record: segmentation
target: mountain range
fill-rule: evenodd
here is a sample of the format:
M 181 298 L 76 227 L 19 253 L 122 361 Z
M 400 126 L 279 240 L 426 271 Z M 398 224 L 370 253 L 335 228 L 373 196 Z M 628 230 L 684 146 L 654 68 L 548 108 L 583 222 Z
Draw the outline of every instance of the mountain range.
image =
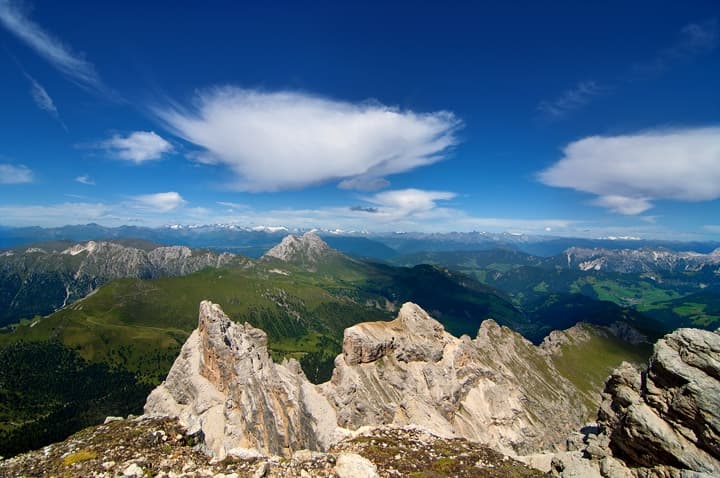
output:
M 506 249 L 479 251 L 434 251 L 395 257 L 392 264 L 348 256 L 330 246 L 318 233 L 307 232 L 302 235 L 285 235 L 258 259 L 179 246 L 162 246 L 143 240 L 47 242 L 5 250 L 0 257 L 3 297 L 10 297 L 7 322 L 23 318 L 0 333 L 0 416 L 0 454 L 12 454 L 60 438 L 109 414 L 137 413 L 147 392 L 164 378 L 180 349 L 196 325 L 197 304 L 205 299 L 220 304 L 234 322 L 250 324 L 267 332 L 269 355 L 275 360 L 296 359 L 311 382 L 318 383 L 330 379 L 337 354 L 343 350 L 343 330 L 363 321 L 386 321 L 394 317 L 404 302 L 414 302 L 430 313 L 451 335 L 475 337 L 485 318 L 516 331 L 537 345 L 547 341 L 565 352 L 552 359 L 558 373 L 575 387 L 585 410 L 592 410 L 598 404 L 597 391 L 608 372 L 623 360 L 642 361 L 650 352 L 648 342 L 687 322 L 711 329 L 720 316 L 715 310 L 714 265 L 684 270 L 663 268 L 667 262 L 659 262 L 654 280 L 643 273 L 582 269 L 562 256 L 543 257 Z M 700 257 L 714 258 L 715 254 L 694 254 L 696 266 Z M 610 250 L 605 255 L 626 253 Z M 687 306 L 701 300 L 701 306 Z
M 27 247 L 6 250 L 0 253 L 0 326 L 24 317 L 31 318 L 37 315 L 46 315 L 86 296 L 108 281 L 121 278 L 151 279 L 160 277 L 185 275 L 209 267 L 219 267 L 233 264 L 244 265 L 245 259 L 231 254 L 196 250 L 183 246 L 159 246 L 141 241 L 126 241 L 117 242 L 95 241 L 76 243 L 61 241 L 42 243 Z
M 432 251 L 471 251 L 497 249 L 510 249 L 544 257 L 560 254 L 570 247 L 617 249 L 661 248 L 673 251 L 694 251 L 707 254 L 720 246 L 718 241 L 690 242 L 643 239 L 636 237 L 612 236 L 596 238 L 581 238 L 533 235 L 516 233 L 466 232 L 433 233 L 405 232 L 375 233 L 364 231 L 320 230 L 293 229 L 282 226 L 243 226 L 232 224 L 190 225 L 172 225 L 156 228 L 133 226 L 107 227 L 93 224 L 50 228 L 32 227 L 13 228 L 0 226 L 0 248 L 57 240 L 83 241 L 96 240 L 141 239 L 164 245 L 184 245 L 190 247 L 212 249 L 221 252 L 232 252 L 251 257 L 259 257 L 288 234 L 301 235 L 306 232 L 315 232 L 332 247 L 346 254 L 384 260 L 405 254 Z
M 234 321 L 249 323 L 266 331 L 273 359 L 296 358 L 313 383 L 329 379 L 335 357 L 342 349 L 342 330 L 359 322 L 391 319 L 403 302 L 412 301 L 429 310 L 452 335 L 475 335 L 486 317 L 520 332 L 538 343 L 552 330 L 571 327 L 581 319 L 605 326 L 620 322 L 647 333 L 646 318 L 632 310 L 591 300 L 563 302 L 562 309 L 553 301 L 527 312 L 518 307 L 505 292 L 484 284 L 469 276 L 438 265 L 395 266 L 351 258 L 333 249 L 313 232 L 300 236 L 288 236 L 258 260 L 179 247 L 166 248 L 147 243 L 81 242 L 19 248 L 2 257 L 8 270 L 31 263 L 36 268 L 20 282 L 26 290 L 54 291 L 64 302 L 68 289 L 77 291 L 78 300 L 47 316 L 30 316 L 0 333 L 0 394 L 7 398 L 0 409 L 0 454 L 13 454 L 93 422 L 101 415 L 138 411 L 143 396 L 165 376 L 180 348 L 196 325 L 196 305 L 205 298 L 220 304 Z M 608 353 L 609 362 L 598 366 L 601 376 L 622 357 L 634 356 L 638 348 L 618 339 L 598 339 L 597 346 Z M 40 306 L 43 295 L 27 293 L 28 305 Z M 28 369 L 17 365 L 32 363 L 33 380 L 28 380 Z M 62 303 L 46 302 L 48 312 Z M 86 383 L 85 388 L 69 386 L 71 382 Z

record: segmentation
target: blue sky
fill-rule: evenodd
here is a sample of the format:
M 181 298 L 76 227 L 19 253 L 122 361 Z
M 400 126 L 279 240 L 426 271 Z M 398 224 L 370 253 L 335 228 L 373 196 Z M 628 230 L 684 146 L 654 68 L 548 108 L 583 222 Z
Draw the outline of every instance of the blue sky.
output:
M 487 2 L 357 2 L 273 2 L 272 6 L 222 2 L 29 2 L 0 1 L 0 224 L 46 226 L 82 223 L 160 225 L 176 223 L 228 223 L 386 231 L 487 230 L 601 237 L 608 235 L 694 239 L 720 237 L 720 6 L 717 2 Z

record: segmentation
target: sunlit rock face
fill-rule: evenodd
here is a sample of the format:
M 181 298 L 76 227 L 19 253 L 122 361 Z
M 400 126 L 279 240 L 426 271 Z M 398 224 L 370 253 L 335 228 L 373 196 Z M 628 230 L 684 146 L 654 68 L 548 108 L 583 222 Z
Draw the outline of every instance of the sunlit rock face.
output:
M 622 366 L 614 372 L 607 384 L 605 397 L 599 415 L 601 425 L 605 428 L 611 451 L 631 465 L 646 467 L 664 466 L 710 473 L 720 473 L 720 333 L 694 329 L 678 329 L 657 342 L 647 371 L 642 374 L 631 366 Z
M 145 408 L 147 414 L 175 416 L 193 432 L 202 431 L 207 452 L 221 458 L 234 450 L 253 448 L 265 453 L 286 454 L 299 449 L 324 450 L 361 427 L 384 425 L 416 425 L 442 436 L 456 436 L 491 445 L 504 452 L 522 452 L 559 447 L 568 433 L 580 426 L 587 412 L 577 391 L 556 371 L 545 353 L 517 334 L 491 320 L 484 322 L 476 339 L 454 337 L 417 305 L 406 302 L 394 321 L 357 324 L 344 332 L 343 353 L 336 358 L 332 380 L 320 385 L 311 385 L 294 359 L 275 365 L 268 354 L 266 333 L 247 324 L 234 324 L 216 304 L 205 301 L 200 305 L 199 324 L 182 349 L 165 382 L 150 393 Z

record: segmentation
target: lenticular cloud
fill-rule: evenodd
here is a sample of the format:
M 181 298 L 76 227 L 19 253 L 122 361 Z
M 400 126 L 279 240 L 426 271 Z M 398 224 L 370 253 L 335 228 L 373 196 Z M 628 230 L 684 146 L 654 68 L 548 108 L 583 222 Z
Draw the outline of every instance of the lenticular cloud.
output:
M 564 150 L 564 157 L 538 176 L 541 181 L 549 186 L 564 187 L 598 195 L 594 203 L 622 214 L 638 214 L 652 207 L 655 200 L 706 201 L 720 198 L 720 128 L 715 127 L 652 131 L 635 134 L 609 137 L 593 136 L 569 144 Z
M 175 107 L 155 109 L 158 115 L 174 133 L 203 149 L 196 157 L 201 162 L 225 165 L 234 173 L 231 186 L 242 191 L 274 191 L 299 188 L 335 180 L 342 181 L 342 187 L 366 188 L 370 185 L 386 184 L 384 176 L 407 171 L 442 160 L 457 141 L 455 134 L 461 123 L 452 113 L 443 111 L 424 114 L 400 110 L 375 103 L 350 103 L 294 92 L 265 92 L 228 87 L 210 90 L 198 95 L 191 108 Z

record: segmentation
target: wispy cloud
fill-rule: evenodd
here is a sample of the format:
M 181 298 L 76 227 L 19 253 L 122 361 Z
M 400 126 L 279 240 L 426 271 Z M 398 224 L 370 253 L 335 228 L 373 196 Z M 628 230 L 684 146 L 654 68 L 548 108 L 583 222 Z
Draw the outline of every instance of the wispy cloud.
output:
M 720 36 L 717 18 L 700 23 L 691 23 L 682 28 L 675 43 L 669 47 L 659 50 L 655 56 L 649 60 L 638 62 L 631 66 L 630 79 L 641 78 L 661 74 L 668 70 L 678 63 L 690 60 L 696 57 L 710 53 L 717 48 Z
M 57 118 L 58 112 L 56 107 L 52 99 L 42 85 L 39 84 L 35 79 L 28 75 L 27 77 L 31 84 L 31 95 L 34 101 L 39 108 L 50 113 L 53 117 Z
M 592 201 L 592 204 L 609 209 L 614 212 L 625 215 L 636 215 L 651 209 L 653 206 L 652 202 L 647 197 L 631 197 L 619 195 L 603 195 Z
M 53 119 L 55 119 L 62 128 L 67 131 L 67 127 L 60 118 L 58 110 L 53 100 L 42 85 L 34 78 L 28 74 L 24 73 L 31 86 L 30 92 L 33 100 L 40 109 L 47 112 Z
M 677 41 L 668 47 L 660 49 L 653 57 L 647 60 L 637 62 L 629 66 L 626 72 L 619 74 L 615 80 L 602 84 L 592 80 L 583 81 L 566 90 L 553 99 L 540 101 L 537 109 L 544 117 L 555 120 L 563 119 L 573 112 L 583 107 L 602 95 L 610 93 L 624 84 L 640 79 L 644 79 L 661 74 L 670 69 L 677 64 L 710 53 L 716 49 L 720 41 L 720 36 L 717 18 L 703 22 L 687 24 L 680 30 Z
M 660 200 L 695 201 L 708 201 L 720 198 L 720 127 L 648 131 L 622 136 L 593 136 L 576 141 L 565 147 L 563 158 L 539 174 L 540 181 L 551 186 L 569 188 L 599 196 L 593 203 L 622 214 L 632 215 L 639 214 L 653 207 L 653 201 Z
M 45 226 L 56 226 L 94 222 L 110 226 L 133 224 L 156 226 L 175 223 L 190 224 L 210 224 L 217 223 L 253 226 L 274 224 L 294 228 L 312 228 L 379 231 L 420 231 L 435 232 L 483 230 L 534 233 L 546 233 L 548 227 L 556 234 L 597 235 L 601 232 L 578 232 L 577 221 L 558 219 L 487 218 L 468 215 L 457 209 L 436 207 L 403 215 L 403 211 L 377 206 L 362 206 L 355 208 L 332 206 L 314 209 L 295 208 L 260 210 L 249 208 L 230 210 L 223 206 L 219 208 L 191 207 L 183 200 L 182 204 L 172 207 L 178 201 L 171 199 L 166 207 L 154 200 L 145 200 L 140 205 L 135 197 L 128 200 L 116 203 L 95 203 L 87 201 L 68 202 L 45 205 L 14 205 L 0 204 L 0 224 L 16 226 L 40 225 Z
M 131 199 L 134 206 L 144 209 L 149 209 L 158 212 L 168 212 L 186 204 L 186 202 L 179 193 L 173 191 L 167 192 L 133 196 Z
M 65 202 L 46 205 L 0 205 L 0 217 L 3 225 L 20 226 L 41 226 L 50 227 L 63 225 L 105 221 L 110 224 L 118 224 L 113 221 L 113 216 L 109 214 L 112 208 L 104 203 L 76 202 Z
M 86 60 L 83 55 L 75 52 L 68 46 L 45 30 L 29 18 L 21 3 L 13 0 L 0 0 L 0 24 L 25 43 L 71 81 L 84 89 L 106 96 L 114 97 L 116 94 L 106 87 L 97 73 L 93 64 Z
M 83 224 L 94 222 L 112 226 L 139 224 L 150 226 L 157 226 L 173 222 L 195 222 L 211 217 L 209 209 L 188 207 L 187 202 L 176 192 L 159 193 L 133 196 L 118 202 L 90 202 L 84 196 L 67 194 L 67 196 L 78 200 L 59 203 L 45 204 L 0 204 L 0 224 L 15 226 L 41 226 L 50 227 L 71 224 Z
M 33 181 L 34 177 L 32 170 L 23 165 L 0 164 L 0 184 L 14 184 L 29 183 Z
M 249 208 L 250 208 L 250 206 L 246 204 L 242 204 L 233 202 L 223 201 L 218 201 L 217 204 L 228 208 L 231 210 L 245 210 Z
M 594 81 L 583 81 L 562 93 L 554 99 L 541 101 L 538 106 L 538 110 L 545 115 L 551 118 L 556 119 L 562 118 L 573 111 L 582 107 L 591 101 L 597 96 L 603 93 L 605 89 L 599 85 Z
M 165 154 L 170 153 L 173 149 L 172 144 L 154 132 L 141 131 L 137 131 L 125 136 L 117 134 L 108 139 L 92 146 L 107 150 L 111 156 L 116 158 L 140 164 L 147 161 L 157 160 L 162 159 Z
M 268 92 L 227 87 L 208 90 L 196 98 L 194 108 L 157 108 L 156 113 L 175 134 L 204 149 L 202 154 L 196 158 L 205 163 L 225 165 L 234 173 L 235 179 L 229 186 L 237 190 L 256 192 L 295 189 L 317 184 L 340 180 L 340 187 L 366 190 L 387 186 L 385 176 L 407 171 L 442 160 L 458 141 L 454 133 L 462 124 L 452 113 L 442 111 L 430 113 L 403 111 L 376 103 L 350 103 L 297 92 Z
M 87 185 L 93 185 L 93 187 L 96 183 L 87 175 L 82 175 L 75 178 L 75 181 L 82 184 Z

